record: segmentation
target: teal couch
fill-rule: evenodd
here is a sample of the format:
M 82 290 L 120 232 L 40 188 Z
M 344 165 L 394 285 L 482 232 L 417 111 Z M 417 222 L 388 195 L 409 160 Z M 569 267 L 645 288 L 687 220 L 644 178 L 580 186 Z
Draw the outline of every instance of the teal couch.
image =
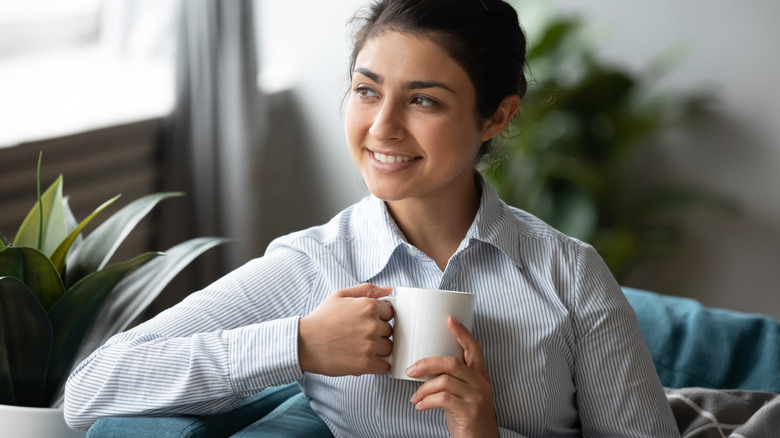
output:
M 663 385 L 669 388 L 702 387 L 720 389 L 740 389 L 780 393 L 780 324 L 767 316 L 707 308 L 694 300 L 663 295 L 631 288 L 623 287 L 626 297 L 636 312 L 642 332 Z M 296 383 L 267 389 L 250 398 L 241 406 L 227 413 L 204 416 L 104 418 L 96 422 L 88 433 L 87 438 L 134 438 L 175 437 L 179 438 L 252 437 L 274 438 L 291 437 L 332 437 L 326 426 L 313 412 Z
M 298 383 L 268 388 L 245 401 L 242 405 L 226 413 L 203 416 L 152 417 L 115 417 L 100 419 L 89 430 L 86 438 L 193 438 L 252 437 L 275 438 L 310 437 L 333 437 L 328 428 L 312 410 L 307 399 L 300 390 Z
M 663 386 L 671 388 L 698 387 L 718 389 L 740 389 L 780 393 L 780 324 L 769 316 L 709 308 L 692 299 L 667 296 L 645 291 L 623 287 L 624 293 L 637 314 L 640 326 Z

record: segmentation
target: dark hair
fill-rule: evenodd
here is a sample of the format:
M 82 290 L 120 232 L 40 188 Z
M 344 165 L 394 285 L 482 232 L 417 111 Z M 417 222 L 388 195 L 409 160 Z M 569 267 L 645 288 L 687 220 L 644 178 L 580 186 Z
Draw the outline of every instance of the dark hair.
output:
M 526 59 L 526 36 L 520 25 L 515 9 L 503 0 L 378 0 L 354 16 L 352 21 L 360 26 L 354 34 L 349 73 L 351 79 L 357 56 L 367 41 L 389 30 L 419 34 L 436 42 L 466 71 L 476 89 L 476 117 L 480 124 L 493 115 L 505 97 L 514 94 L 523 97 L 527 88 L 524 70 Z M 491 143 L 490 139 L 481 146 L 478 158 L 487 153 Z

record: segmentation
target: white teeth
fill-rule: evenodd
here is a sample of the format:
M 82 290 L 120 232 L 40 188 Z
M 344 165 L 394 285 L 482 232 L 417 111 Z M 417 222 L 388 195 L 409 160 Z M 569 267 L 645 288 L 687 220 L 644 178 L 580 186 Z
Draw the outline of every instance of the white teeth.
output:
M 407 156 L 394 156 L 382 154 L 378 152 L 374 152 L 374 157 L 379 161 L 383 163 L 398 163 L 411 161 L 412 158 Z

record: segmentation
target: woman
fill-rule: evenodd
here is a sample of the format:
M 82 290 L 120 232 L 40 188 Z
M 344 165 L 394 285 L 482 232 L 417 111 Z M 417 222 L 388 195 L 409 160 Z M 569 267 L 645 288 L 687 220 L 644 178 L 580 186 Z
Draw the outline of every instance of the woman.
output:
M 342 212 L 325 225 L 285 236 L 272 243 L 264 254 L 152 320 L 109 341 L 75 370 L 66 391 L 66 418 L 72 427 L 85 429 L 99 416 L 156 413 L 207 413 L 225 410 L 264 387 L 299 381 L 313 408 L 337 436 L 381 437 L 602 436 L 679 436 L 633 313 L 602 260 L 590 246 L 567 237 L 528 214 L 503 203 L 475 170 L 476 161 L 515 116 L 524 93 L 525 38 L 512 7 L 500 0 L 382 0 L 373 4 L 360 19 L 350 64 L 351 84 L 345 115 L 345 129 L 350 153 L 372 195 Z M 447 357 L 424 358 L 406 371 L 410 376 L 439 375 L 426 383 L 391 379 L 384 358 L 392 351 L 392 308 L 378 299 L 399 285 L 467 291 L 476 295 L 476 314 L 473 334 L 451 317 L 449 327 L 464 348 L 465 362 Z

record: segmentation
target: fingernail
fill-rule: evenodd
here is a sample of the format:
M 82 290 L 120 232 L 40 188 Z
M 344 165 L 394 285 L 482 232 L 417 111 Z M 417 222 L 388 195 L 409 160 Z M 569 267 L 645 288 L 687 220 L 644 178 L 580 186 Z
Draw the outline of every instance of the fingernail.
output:
M 405 371 L 406 375 L 413 378 L 416 371 L 417 368 L 416 365 L 410 365 Z

